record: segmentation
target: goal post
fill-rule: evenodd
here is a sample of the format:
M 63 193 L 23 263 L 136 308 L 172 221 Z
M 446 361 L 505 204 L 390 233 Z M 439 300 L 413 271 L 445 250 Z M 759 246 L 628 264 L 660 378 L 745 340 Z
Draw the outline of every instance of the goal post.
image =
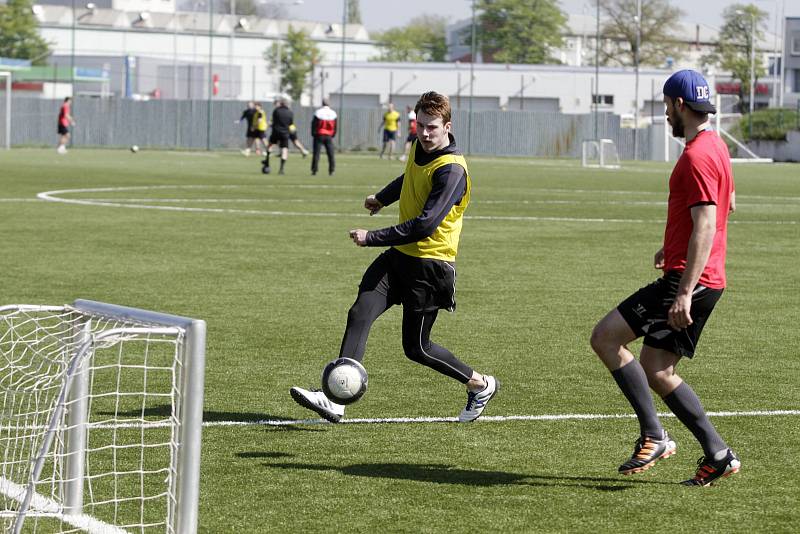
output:
M 193 533 L 197 530 L 206 325 L 205 321 L 86 300 L 77 300 L 69 306 L 0 306 L 0 395 L 4 400 L 0 422 L 0 522 L 6 531 L 24 532 L 146 532 Z
M 597 168 L 620 168 L 620 161 L 615 142 L 611 139 L 590 139 L 582 141 L 582 148 L 581 161 L 582 167 Z

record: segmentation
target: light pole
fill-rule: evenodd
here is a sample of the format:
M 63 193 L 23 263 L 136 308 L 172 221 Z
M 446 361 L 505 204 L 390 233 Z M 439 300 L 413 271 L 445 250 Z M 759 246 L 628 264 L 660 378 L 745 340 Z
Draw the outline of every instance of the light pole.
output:
M 600 0 L 596 0 L 596 23 L 595 46 L 595 84 L 594 93 L 592 96 L 592 104 L 594 112 L 594 139 L 599 140 L 598 129 L 599 99 L 599 59 L 600 37 Z
M 348 10 L 347 7 L 347 0 L 343 0 L 342 11 L 341 45 L 341 58 L 340 73 L 341 87 L 339 91 L 339 109 L 337 131 L 342 132 L 342 117 L 344 109 L 344 88 L 345 82 L 344 78 L 345 70 L 345 44 L 347 17 Z M 342 142 L 343 134 L 340 133 L 338 137 L 338 146 L 340 153 L 342 149 Z
M 476 51 L 476 23 L 475 0 L 472 0 L 471 7 L 472 12 L 471 29 L 471 42 L 470 65 L 470 86 L 469 107 L 467 133 L 467 154 L 471 154 L 472 126 L 473 105 L 474 87 L 474 66 Z

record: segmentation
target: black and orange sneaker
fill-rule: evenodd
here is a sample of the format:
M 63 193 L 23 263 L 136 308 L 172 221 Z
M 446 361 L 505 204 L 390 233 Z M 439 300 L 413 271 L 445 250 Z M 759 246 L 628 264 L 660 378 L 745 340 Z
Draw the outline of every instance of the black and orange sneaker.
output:
M 650 437 L 640 437 L 636 442 L 634 451 L 632 457 L 618 468 L 619 473 L 626 475 L 642 472 L 650 468 L 660 459 L 669 457 L 675 454 L 676 450 L 676 444 L 665 432 L 663 440 L 657 440 Z
M 721 478 L 727 477 L 738 472 L 741 466 L 740 460 L 732 450 L 728 449 L 725 457 L 718 461 L 715 461 L 704 456 L 698 460 L 698 468 L 693 478 L 682 482 L 683 485 L 694 486 L 708 486 Z

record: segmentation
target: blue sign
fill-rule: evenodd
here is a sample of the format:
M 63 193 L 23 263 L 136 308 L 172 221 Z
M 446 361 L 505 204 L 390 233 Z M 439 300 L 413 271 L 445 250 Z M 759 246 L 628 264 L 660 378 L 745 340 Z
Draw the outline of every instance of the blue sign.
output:
M 0 67 L 5 68 L 12 69 L 16 69 L 29 68 L 31 65 L 31 61 L 29 60 L 0 57 Z

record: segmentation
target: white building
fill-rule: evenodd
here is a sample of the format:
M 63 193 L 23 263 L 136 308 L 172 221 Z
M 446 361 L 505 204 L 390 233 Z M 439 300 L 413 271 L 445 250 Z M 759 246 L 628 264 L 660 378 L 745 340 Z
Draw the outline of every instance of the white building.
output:
M 93 3 L 83 4 L 73 12 L 71 7 L 56 5 L 35 5 L 33 9 L 43 38 L 51 44 L 50 65 L 73 65 L 80 68 L 99 69 L 109 72 L 111 93 L 118 96 L 198 99 L 206 98 L 210 89 L 217 98 L 242 100 L 270 98 L 280 91 L 278 72 L 268 68 L 263 53 L 275 43 L 283 42 L 289 27 L 304 30 L 321 50 L 324 61 L 340 62 L 342 55 L 342 25 L 302 21 L 282 20 L 214 14 L 211 18 L 206 12 L 168 12 L 167 4 L 174 4 L 174 0 L 135 0 L 136 6 L 153 8 L 140 11 L 104 9 Z M 346 62 L 365 61 L 379 54 L 363 25 L 349 24 L 344 29 Z M 86 84 L 76 84 L 76 92 L 93 92 L 97 88 Z M 208 81 L 216 80 L 212 90 Z

